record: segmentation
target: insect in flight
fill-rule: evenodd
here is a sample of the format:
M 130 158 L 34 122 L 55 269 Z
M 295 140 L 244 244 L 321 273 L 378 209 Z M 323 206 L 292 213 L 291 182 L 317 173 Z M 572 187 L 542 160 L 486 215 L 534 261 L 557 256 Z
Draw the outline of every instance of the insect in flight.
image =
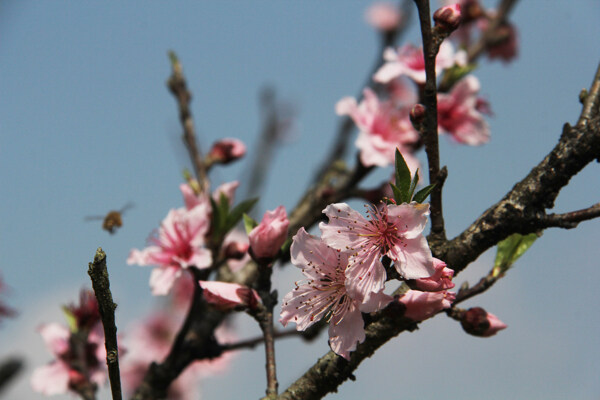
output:
M 91 216 L 85 217 L 85 221 L 103 220 L 102 228 L 112 234 L 116 232 L 116 230 L 122 226 L 122 215 L 128 210 L 132 208 L 134 204 L 130 202 L 123 207 L 119 210 L 112 210 L 108 212 L 105 216 Z

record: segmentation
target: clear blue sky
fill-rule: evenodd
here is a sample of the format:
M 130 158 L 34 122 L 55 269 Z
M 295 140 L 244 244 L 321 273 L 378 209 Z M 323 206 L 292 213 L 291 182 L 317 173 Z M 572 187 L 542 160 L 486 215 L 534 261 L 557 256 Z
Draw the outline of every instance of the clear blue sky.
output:
M 74 300 L 80 288 L 88 285 L 87 265 L 99 245 L 107 252 L 114 296 L 119 304 L 118 327 L 124 332 L 134 316 L 147 312 L 155 303 L 148 289 L 149 270 L 125 265 L 129 249 L 144 246 L 145 239 L 171 208 L 181 206 L 180 171 L 187 163 L 178 144 L 179 127 L 175 105 L 164 84 L 169 74 L 168 49 L 178 52 L 194 95 L 193 112 L 203 148 L 219 137 L 236 137 L 248 143 L 251 153 L 259 125 L 257 93 L 266 83 L 275 86 L 280 96 L 294 103 L 299 112 L 293 141 L 277 154 L 259 213 L 282 204 L 291 209 L 331 141 L 337 121 L 333 105 L 343 96 L 356 94 L 377 54 L 377 37 L 362 17 L 368 1 L 251 1 L 132 1 L 128 2 L 4 1 L 0 4 L 0 273 L 12 290 L 6 300 L 21 314 L 0 326 L 0 358 L 9 354 L 27 354 L 31 358 L 26 375 L 4 396 L 11 399 L 36 399 L 27 382 L 32 368 L 51 359 L 34 329 L 39 323 L 61 320 L 59 305 Z M 357 381 L 345 383 L 331 399 L 395 398 L 528 399 L 597 399 L 600 392 L 600 319 L 597 311 L 600 249 L 597 244 L 600 221 L 591 221 L 572 231 L 549 230 L 494 289 L 469 303 L 487 308 L 510 326 L 490 340 L 466 336 L 455 322 L 442 316 L 423 324 L 419 331 L 396 338 L 357 371 Z M 463 147 L 441 138 L 442 163 L 449 167 L 444 208 L 449 236 L 456 235 L 501 196 L 554 146 L 565 122 L 575 122 L 579 113 L 578 92 L 589 85 L 600 58 L 600 4 L 596 1 L 522 0 L 513 13 L 521 43 L 519 59 L 507 66 L 483 61 L 477 74 L 494 111 L 491 142 L 480 148 Z M 228 375 L 203 382 L 205 399 L 259 398 L 264 392 L 263 351 L 241 352 Z M 328 348 L 324 337 L 309 347 L 289 340 L 277 345 L 280 383 L 283 389 Z M 587 167 L 558 198 L 558 212 L 588 207 L 600 198 L 597 164 Z M 125 216 L 125 227 L 112 237 L 100 229 L 100 223 L 86 223 L 83 218 L 120 207 L 131 200 L 137 205 Z M 489 270 L 493 254 L 487 253 L 456 280 L 473 282 Z M 246 162 L 217 171 L 215 184 L 240 177 Z M 280 294 L 287 292 L 298 275 L 292 270 L 279 274 Z M 242 315 L 240 337 L 253 336 L 258 330 Z M 414 23 L 405 38 L 416 43 L 419 36 Z

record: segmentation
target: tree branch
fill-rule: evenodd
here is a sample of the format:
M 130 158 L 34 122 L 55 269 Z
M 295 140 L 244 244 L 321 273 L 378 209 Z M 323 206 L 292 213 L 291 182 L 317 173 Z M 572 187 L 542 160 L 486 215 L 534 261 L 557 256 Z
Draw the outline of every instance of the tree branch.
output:
M 167 82 L 167 86 L 175 98 L 178 104 L 180 121 L 183 129 L 183 134 L 182 138 L 186 147 L 193 166 L 196 178 L 202 191 L 208 187 L 206 167 L 204 161 L 201 151 L 196 139 L 195 129 L 190 107 L 192 96 L 187 87 L 187 84 L 180 61 L 174 52 L 170 50 L 169 55 L 172 66 L 172 74 Z
M 110 289 L 110 285 L 106 262 L 106 254 L 98 247 L 93 262 L 89 263 L 88 275 L 90 276 L 95 294 L 98 302 L 100 314 L 104 330 L 106 353 L 106 361 L 108 368 L 108 372 L 113 400 L 122 400 L 118 354 L 117 329 L 115 322 L 115 310 L 117 306 L 113 301 L 112 295 Z
M 431 232 L 428 238 L 430 242 L 442 241 L 446 240 L 442 207 L 442 185 L 443 181 L 440 176 L 440 165 L 438 135 L 437 106 L 437 91 L 435 61 L 442 38 L 437 37 L 432 33 L 429 0 L 415 0 L 419 15 L 425 63 L 426 81 L 422 93 L 422 102 L 425 107 L 425 115 L 423 123 L 423 139 L 428 160 L 429 176 L 430 183 L 436 185 L 431 194 L 430 200 L 431 212 Z

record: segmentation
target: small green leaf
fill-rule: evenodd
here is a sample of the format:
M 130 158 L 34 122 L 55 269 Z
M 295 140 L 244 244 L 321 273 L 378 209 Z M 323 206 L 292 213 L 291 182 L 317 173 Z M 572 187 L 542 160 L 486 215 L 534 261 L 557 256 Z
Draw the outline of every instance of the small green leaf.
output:
M 419 180 L 418 172 L 419 172 L 417 168 L 410 185 L 408 196 L 407 198 L 408 198 L 407 202 L 409 202 L 413 199 L 413 195 Z
M 249 234 L 258 224 L 258 222 L 256 221 L 251 217 L 245 213 L 244 212 L 243 217 L 244 225 L 246 233 Z
M 401 195 L 401 199 L 400 203 L 408 202 L 409 200 L 408 195 L 411 183 L 411 176 L 410 171 L 402 155 L 398 149 L 396 149 L 395 158 L 395 170 L 396 180 L 395 184 L 400 190 Z
M 514 263 L 521 256 L 528 250 L 538 237 L 537 233 L 532 233 L 527 235 L 515 234 L 512 235 L 500 242 L 497 247 L 497 252 L 492 275 L 496 277 L 506 272 Z
M 414 201 L 418 203 L 422 203 L 429 195 L 434 188 L 435 184 L 431 185 L 429 185 L 425 187 L 419 191 L 414 195 L 413 200 Z
M 403 203 L 403 199 L 402 194 L 400 190 L 397 186 L 392 183 L 390 183 L 390 187 L 391 187 L 393 192 L 394 198 L 397 204 L 401 204 Z
M 225 233 L 232 229 L 242 218 L 244 214 L 250 211 L 253 206 L 257 203 L 258 199 L 257 197 L 252 199 L 246 200 L 237 205 L 227 216 Z
M 62 309 L 64 314 L 67 321 L 67 323 L 71 332 L 76 333 L 78 329 L 77 328 L 77 321 L 75 316 L 67 307 L 63 306 Z

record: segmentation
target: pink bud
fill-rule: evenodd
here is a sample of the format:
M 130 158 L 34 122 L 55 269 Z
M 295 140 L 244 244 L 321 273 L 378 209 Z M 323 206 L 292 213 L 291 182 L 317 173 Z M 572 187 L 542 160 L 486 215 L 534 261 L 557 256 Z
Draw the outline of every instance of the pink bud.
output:
M 461 321 L 461 325 L 466 332 L 472 335 L 482 337 L 487 337 L 495 335 L 498 331 L 506 328 L 507 326 L 494 315 L 485 311 L 482 307 L 473 307 L 466 311 L 462 316 Z
M 445 263 L 439 259 L 433 258 L 433 264 L 435 272 L 432 276 L 415 280 L 415 285 L 419 290 L 431 292 L 435 292 L 453 288 L 456 285 L 451 281 L 454 273 L 452 269 L 446 267 Z
M 455 293 L 443 291 L 441 292 L 423 292 L 416 290 L 408 290 L 399 300 L 400 303 L 404 304 L 406 308 L 404 316 L 415 321 L 422 321 L 431 317 L 441 310 L 446 309 L 450 307 L 455 298 Z
M 378 30 L 386 32 L 393 31 L 398 28 L 402 20 L 402 15 L 395 5 L 388 3 L 376 3 L 369 7 L 366 13 L 366 18 L 367 22 Z
M 461 22 L 461 8 L 459 3 L 443 7 L 439 9 L 433 14 L 433 18 L 437 26 L 446 31 L 451 32 L 457 29 Z
M 287 237 L 289 222 L 284 206 L 280 206 L 274 210 L 265 212 L 263 219 L 260 224 L 253 229 L 248 235 L 253 257 L 259 259 L 268 259 L 276 256 Z
M 410 119 L 413 124 L 414 125 L 418 125 L 422 123 L 424 119 L 425 115 L 425 108 L 426 107 L 421 104 L 416 104 L 411 110 L 409 115 Z
M 240 284 L 212 281 L 198 281 L 203 290 L 203 295 L 206 301 L 214 305 L 221 310 L 228 310 L 238 306 L 251 308 L 255 308 L 260 301 L 260 299 L 256 291 Z
M 244 156 L 246 152 L 246 146 L 240 140 L 227 138 L 214 143 L 208 155 L 209 158 L 218 163 L 225 164 L 229 163 L 238 159 Z

